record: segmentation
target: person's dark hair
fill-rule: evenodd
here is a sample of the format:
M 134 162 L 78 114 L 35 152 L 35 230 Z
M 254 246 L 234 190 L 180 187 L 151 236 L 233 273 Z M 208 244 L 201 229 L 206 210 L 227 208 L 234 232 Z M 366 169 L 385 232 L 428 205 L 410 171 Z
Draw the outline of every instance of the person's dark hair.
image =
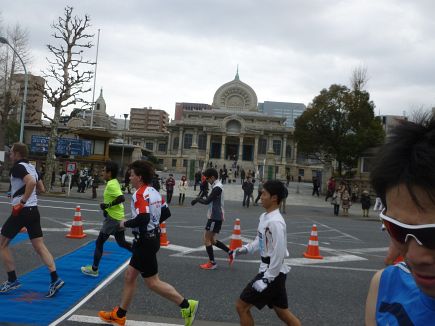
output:
M 392 188 L 402 184 L 406 186 L 410 194 L 413 201 L 420 209 L 424 209 L 420 203 L 413 190 L 416 187 L 420 188 L 425 191 L 433 203 L 435 203 L 435 121 L 433 116 L 421 118 L 419 122 L 413 122 L 405 121 L 395 128 L 393 130 L 388 140 L 380 149 L 375 160 L 375 164 L 370 176 L 372 186 L 384 205 L 386 207 L 386 192 Z
M 267 180 L 263 185 L 263 189 L 265 190 L 272 196 L 276 195 L 277 197 L 277 204 L 280 204 L 281 200 L 287 197 L 288 195 L 288 191 L 282 182 L 278 180 Z
M 153 178 L 155 174 L 155 169 L 152 163 L 148 161 L 140 160 L 136 160 L 138 161 L 134 161 L 131 165 L 131 168 L 137 176 L 141 176 L 143 182 L 149 185 L 153 184 L 152 183 Z
M 204 176 L 207 178 L 211 177 L 215 177 L 215 179 L 218 179 L 218 173 L 216 169 L 212 168 L 209 168 L 204 171 Z
M 21 158 L 27 158 L 28 156 L 28 148 L 26 144 L 19 142 L 17 142 L 13 144 L 11 150 L 13 149 L 14 152 L 20 154 Z
M 119 168 L 118 164 L 116 162 L 112 161 L 108 160 L 110 161 L 106 161 L 104 166 L 106 171 L 107 172 L 111 172 L 111 176 L 113 180 L 114 179 L 117 178 L 118 174 Z

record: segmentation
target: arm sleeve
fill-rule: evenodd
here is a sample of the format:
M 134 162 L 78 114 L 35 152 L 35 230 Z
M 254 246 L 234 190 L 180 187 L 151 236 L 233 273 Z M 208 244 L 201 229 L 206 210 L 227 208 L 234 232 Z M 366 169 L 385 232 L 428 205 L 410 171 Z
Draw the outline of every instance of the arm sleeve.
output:
M 255 252 L 259 249 L 259 239 L 258 235 L 257 235 L 254 241 L 253 241 L 246 245 L 245 246 L 250 254 L 254 253 Z
M 12 168 L 11 173 L 11 175 L 14 177 L 24 179 L 24 177 L 28 174 L 29 174 L 25 167 L 21 164 L 17 164 Z
M 199 203 L 204 204 L 208 204 L 218 197 L 219 196 L 220 196 L 222 192 L 222 188 L 218 187 L 215 187 L 211 192 L 207 198 L 205 199 L 200 198 L 198 201 Z
M 287 244 L 284 235 L 284 231 L 279 223 L 269 223 L 269 229 L 272 234 L 272 241 L 271 245 L 273 249 L 270 256 L 270 263 L 268 269 L 264 272 L 264 277 L 272 281 L 277 277 L 280 272 L 285 257 L 287 252 Z
M 141 227 L 141 226 L 146 228 L 150 220 L 150 214 L 148 213 L 139 213 L 136 217 L 125 222 L 124 221 L 124 226 L 130 228 Z
M 119 196 L 109 204 L 113 205 L 112 206 L 120 204 L 124 202 L 125 202 L 125 197 L 122 195 Z

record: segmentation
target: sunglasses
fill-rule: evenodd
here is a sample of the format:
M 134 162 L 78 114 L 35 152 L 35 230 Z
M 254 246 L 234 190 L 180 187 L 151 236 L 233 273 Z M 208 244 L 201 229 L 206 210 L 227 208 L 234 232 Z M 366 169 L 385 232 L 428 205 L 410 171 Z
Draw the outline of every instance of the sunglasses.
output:
M 388 232 L 392 238 L 401 244 L 406 244 L 407 240 L 411 237 L 415 239 L 418 244 L 425 247 L 429 249 L 435 249 L 435 224 L 410 225 L 402 223 L 384 214 L 385 210 L 380 213 L 380 217 L 384 224 Z

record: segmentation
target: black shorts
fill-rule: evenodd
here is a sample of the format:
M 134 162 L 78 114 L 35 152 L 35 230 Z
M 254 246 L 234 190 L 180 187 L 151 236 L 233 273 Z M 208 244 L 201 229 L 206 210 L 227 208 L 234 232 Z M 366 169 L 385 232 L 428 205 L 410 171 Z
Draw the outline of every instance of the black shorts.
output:
M 132 251 L 132 256 L 129 265 L 140 271 L 143 278 L 151 277 L 158 273 L 158 266 L 156 254 L 160 248 L 160 238 L 158 234 L 154 238 L 146 239 L 141 239 L 134 241 Z
M 283 309 L 288 309 L 288 302 L 286 289 L 285 285 L 286 279 L 286 274 L 280 273 L 267 287 L 263 292 L 257 292 L 252 286 L 255 281 L 262 279 L 264 274 L 260 273 L 261 274 L 257 274 L 255 278 L 249 282 L 240 295 L 240 299 L 247 303 L 251 304 L 261 310 L 266 304 L 270 308 L 277 307 Z
M 216 234 L 220 232 L 222 224 L 222 221 L 208 219 L 207 222 L 205 229 L 205 230 L 210 231 L 211 231 Z
M 6 221 L 2 227 L 1 231 L 1 235 L 9 239 L 13 239 L 20 231 L 24 227 L 26 227 L 30 239 L 38 238 L 43 236 L 40 221 L 40 215 L 37 206 L 33 206 L 31 207 L 24 207 L 18 216 L 10 216 Z

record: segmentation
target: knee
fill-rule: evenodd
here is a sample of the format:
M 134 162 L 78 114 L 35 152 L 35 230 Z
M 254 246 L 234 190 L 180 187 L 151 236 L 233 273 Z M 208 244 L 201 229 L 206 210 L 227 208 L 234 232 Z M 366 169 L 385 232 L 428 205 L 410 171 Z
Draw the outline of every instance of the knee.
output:
M 125 283 L 130 284 L 134 283 L 136 279 L 136 275 L 129 269 L 127 269 L 125 273 L 124 279 L 125 281 Z
M 249 310 L 248 306 L 240 299 L 238 299 L 235 304 L 236 310 L 239 315 L 241 315 L 245 313 Z
M 146 278 L 145 281 L 146 285 L 150 290 L 155 292 L 159 287 L 158 285 L 159 285 L 160 280 L 156 277 Z

